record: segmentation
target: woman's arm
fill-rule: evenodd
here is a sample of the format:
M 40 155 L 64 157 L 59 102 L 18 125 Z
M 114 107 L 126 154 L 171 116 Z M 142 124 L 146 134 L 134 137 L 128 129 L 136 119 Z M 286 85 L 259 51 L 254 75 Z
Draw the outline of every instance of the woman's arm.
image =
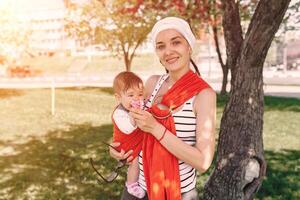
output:
M 195 168 L 199 171 L 203 173 L 208 169 L 211 164 L 213 158 L 215 142 L 215 132 L 216 110 L 216 96 L 215 92 L 211 89 L 205 89 L 196 96 L 194 103 L 194 110 L 196 114 L 197 118 L 196 133 L 196 146 L 191 146 L 187 144 L 168 131 L 163 135 L 165 127 L 158 122 L 156 120 L 151 114 L 145 111 L 140 112 L 134 109 L 131 114 L 135 119 L 138 126 L 143 130 L 150 133 L 159 140 L 163 136 L 160 142 L 165 147 L 174 155 L 179 159 L 189 164 Z
M 183 142 L 186 146 L 182 146 L 174 140 L 174 141 L 170 138 L 171 142 L 166 139 L 162 140 L 162 144 L 166 144 L 170 149 L 169 151 L 174 151 L 174 155 L 175 155 L 181 160 L 191 165 L 197 169 L 202 173 L 206 171 L 209 167 L 213 159 L 215 144 L 215 134 L 216 112 L 216 96 L 215 92 L 211 89 L 205 89 L 197 95 L 194 101 L 193 107 L 196 115 L 196 143 L 194 147 L 187 144 Z M 176 147 L 177 145 L 181 146 Z

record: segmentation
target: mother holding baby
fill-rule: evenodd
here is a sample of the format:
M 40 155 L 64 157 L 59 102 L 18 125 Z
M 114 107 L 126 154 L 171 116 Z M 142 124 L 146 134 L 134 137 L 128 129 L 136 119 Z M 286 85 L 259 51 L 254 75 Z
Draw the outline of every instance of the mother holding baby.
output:
M 139 185 L 148 193 L 144 199 L 157 200 L 193 200 L 199 198 L 197 193 L 196 186 L 197 173 L 204 173 L 209 167 L 213 159 L 215 142 L 216 100 L 216 95 L 214 91 L 200 76 L 198 68 L 192 60 L 191 56 L 196 40 L 189 25 L 185 20 L 175 17 L 168 17 L 156 22 L 151 32 L 151 37 L 155 51 L 161 63 L 165 68 L 167 73 L 160 76 L 156 75 L 151 76 L 146 82 L 145 87 L 146 110 L 131 108 L 129 113 L 134 119 L 138 127 L 144 134 L 143 144 L 142 150 L 139 155 Z M 128 163 L 132 158 L 129 153 L 118 152 L 111 148 L 110 151 L 111 156 L 119 160 L 127 158 Z M 137 199 L 130 195 L 125 189 L 121 198 L 125 200 L 133 199 Z M 118 143 L 112 143 L 113 146 L 118 146 Z M 194 70 L 190 69 L 193 65 Z

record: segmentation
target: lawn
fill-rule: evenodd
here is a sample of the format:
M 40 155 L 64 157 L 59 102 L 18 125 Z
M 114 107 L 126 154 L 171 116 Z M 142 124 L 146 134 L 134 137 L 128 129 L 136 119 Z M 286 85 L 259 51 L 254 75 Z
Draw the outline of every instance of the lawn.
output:
M 108 173 L 116 162 L 108 156 L 107 148 L 101 145 L 101 141 L 110 141 L 111 137 L 112 127 L 110 120 L 110 114 L 114 106 L 114 99 L 110 88 L 72 88 L 68 89 L 58 89 L 56 95 L 56 116 L 51 116 L 50 90 L 46 89 L 18 90 L 0 90 L 0 119 L 1 123 L 0 130 L 0 199 L 94 199 L 113 200 L 119 198 L 124 183 L 125 169 L 113 184 L 98 183 L 95 174 L 89 164 L 90 156 L 95 160 L 97 168 L 104 173 Z M 267 176 L 256 198 L 262 200 L 277 200 L 300 199 L 300 178 L 299 174 L 300 168 L 300 132 L 299 128 L 300 114 L 300 100 L 289 98 L 266 97 L 266 103 L 264 119 L 264 145 L 266 158 L 268 163 Z M 207 173 L 198 177 L 198 190 L 201 192 L 209 173 Z M 225 99 L 218 98 L 218 128 Z
M 80 65 L 81 62 L 85 67 L 78 71 L 82 74 L 88 75 L 99 74 L 103 75 L 108 73 L 121 71 L 126 69 L 124 63 L 123 58 L 114 57 L 110 56 L 93 56 L 89 62 L 86 56 L 66 57 L 58 56 L 49 57 L 47 56 L 41 56 L 37 58 L 22 58 L 21 63 L 25 65 L 29 65 L 33 68 L 42 71 L 46 75 L 59 75 L 67 73 L 72 73 L 72 69 L 74 66 L 76 71 L 75 65 Z M 153 74 L 162 72 L 164 70 L 161 66 L 156 56 L 153 54 L 148 53 L 143 55 L 137 54 L 134 58 L 132 64 L 132 71 L 136 72 L 140 74 L 142 73 Z

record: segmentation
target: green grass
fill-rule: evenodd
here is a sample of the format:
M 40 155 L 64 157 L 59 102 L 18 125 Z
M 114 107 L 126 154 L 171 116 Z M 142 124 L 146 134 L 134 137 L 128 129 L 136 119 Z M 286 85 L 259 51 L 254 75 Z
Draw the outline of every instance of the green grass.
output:
M 95 174 L 89 164 L 90 156 L 95 160 L 97 168 L 104 173 L 108 173 L 116 162 L 109 156 L 106 146 L 101 145 L 100 141 L 110 141 L 112 130 L 110 115 L 115 103 L 110 88 L 73 88 L 69 89 L 58 89 L 56 95 L 56 116 L 50 116 L 50 90 L 44 89 L 22 90 L 0 90 L 0 119 L 1 123 L 0 130 L 0 199 L 97 199 L 110 200 L 119 199 L 125 181 L 126 169 L 122 170 L 121 175 L 113 184 L 98 183 Z M 264 140 L 265 154 L 268 164 L 267 175 L 259 192 L 255 198 L 260 200 L 271 199 L 277 200 L 300 199 L 300 178 L 299 174 L 300 146 L 299 140 L 300 136 L 299 124 L 300 118 L 299 112 L 300 108 L 300 100 L 289 98 L 266 97 L 266 109 L 264 117 Z M 218 98 L 217 130 L 219 130 L 219 123 L 226 98 Z M 197 179 L 197 188 L 201 193 L 204 184 L 208 177 L 209 171 Z
M 57 75 L 67 73 L 72 63 L 75 63 L 79 61 L 87 61 L 87 66 L 79 73 L 89 75 L 96 74 L 100 74 L 104 75 L 113 72 L 124 71 L 126 68 L 122 57 L 102 56 L 93 56 L 89 63 L 86 56 L 68 57 L 55 56 L 51 57 L 41 56 L 37 58 L 23 58 L 20 62 L 23 64 L 30 65 L 32 68 L 41 70 L 44 74 L 51 75 Z M 131 70 L 140 74 L 146 73 L 149 74 L 153 74 L 162 72 L 165 70 L 161 66 L 157 58 L 154 54 L 143 54 L 142 56 L 138 54 L 134 57 Z
M 23 58 L 20 62 L 23 64 L 31 66 L 33 68 L 41 70 L 45 74 L 59 74 L 63 72 L 67 72 L 68 69 L 71 64 L 74 60 L 74 58 L 70 57 L 61 57 L 57 56 L 51 57 L 41 56 L 37 58 Z
M 298 150 L 283 149 L 276 151 L 266 150 L 265 153 L 266 159 L 268 163 L 266 178 L 264 179 L 262 187 L 257 195 L 257 199 L 264 200 L 295 200 L 300 198 L 300 151 L 298 147 Z

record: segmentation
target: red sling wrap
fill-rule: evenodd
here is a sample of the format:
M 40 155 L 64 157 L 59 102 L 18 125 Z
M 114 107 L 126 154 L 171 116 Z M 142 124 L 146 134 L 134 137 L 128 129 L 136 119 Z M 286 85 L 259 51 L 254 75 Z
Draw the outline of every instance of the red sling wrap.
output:
M 126 152 L 130 150 L 134 150 L 133 151 L 132 155 L 134 159 L 138 154 L 142 148 L 143 132 L 142 133 L 140 129 L 136 128 L 132 133 L 128 134 L 123 133 L 117 126 L 113 118 L 112 118 L 114 130 L 113 131 L 113 140 L 114 142 L 118 142 L 121 144 L 116 148 L 119 152 L 122 149 Z
M 164 147 L 160 143 L 153 135 L 145 132 L 143 142 L 143 169 L 145 177 L 148 196 L 150 200 L 181 200 L 181 194 L 178 159 Z M 172 110 L 174 110 L 179 107 L 202 90 L 210 87 L 207 83 L 191 70 L 182 76 L 162 98 L 161 104 L 165 105 Z M 173 116 L 171 115 L 165 119 L 158 119 L 159 122 L 169 130 L 172 134 L 176 135 L 176 131 Z M 167 110 L 160 110 L 157 105 L 153 105 L 148 111 L 157 116 L 166 116 L 171 111 Z

